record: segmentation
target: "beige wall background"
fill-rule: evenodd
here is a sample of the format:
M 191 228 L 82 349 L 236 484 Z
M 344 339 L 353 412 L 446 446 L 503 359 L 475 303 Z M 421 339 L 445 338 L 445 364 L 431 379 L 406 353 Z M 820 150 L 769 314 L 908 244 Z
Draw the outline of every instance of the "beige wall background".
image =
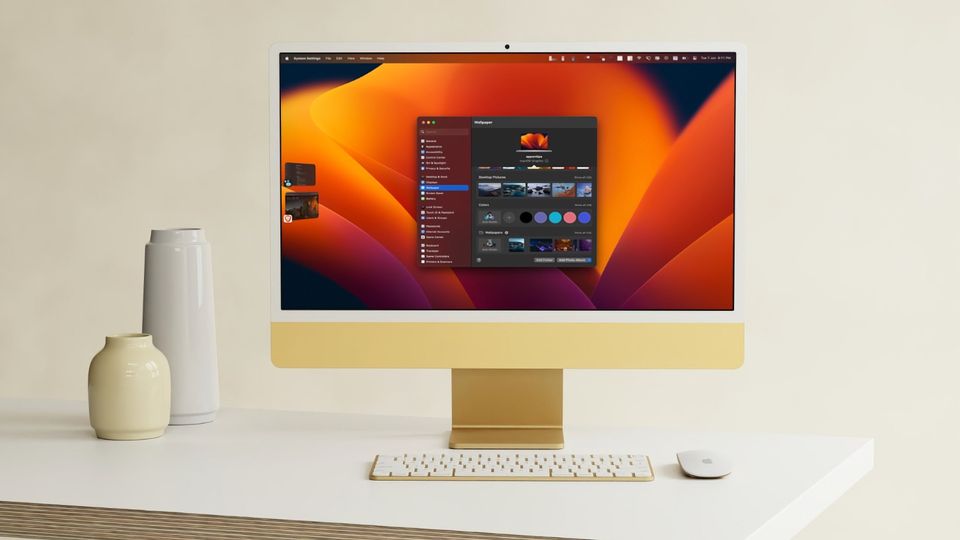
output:
M 567 374 L 566 414 L 569 423 L 814 433 L 877 437 L 876 469 L 806 530 L 800 538 L 957 538 L 960 530 L 956 501 L 960 360 L 960 211 L 960 78 L 956 73 L 960 12 L 955 2 L 590 1 L 508 2 L 407 1 L 66 2 L 1 0 L 0 5 L 0 397 L 85 398 L 86 365 L 106 334 L 140 329 L 143 246 L 152 227 L 205 226 L 214 248 L 223 405 L 437 416 L 449 415 L 449 375 L 443 371 L 278 370 L 268 360 L 267 49 L 277 41 L 454 41 L 727 40 L 745 42 L 750 53 L 745 192 L 737 224 L 744 228 L 748 354 L 746 365 L 736 372 L 572 371 Z

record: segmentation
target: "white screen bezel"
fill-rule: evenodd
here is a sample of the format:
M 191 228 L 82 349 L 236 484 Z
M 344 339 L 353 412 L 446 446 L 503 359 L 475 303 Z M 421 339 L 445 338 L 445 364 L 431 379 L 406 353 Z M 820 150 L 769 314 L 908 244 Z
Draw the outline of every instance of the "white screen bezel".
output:
M 625 322 L 743 322 L 743 266 L 741 232 L 744 222 L 740 205 L 744 176 L 744 142 L 746 57 L 745 46 L 737 43 L 647 43 L 643 42 L 593 43 L 509 43 L 509 51 L 500 43 L 279 43 L 272 46 L 269 53 L 270 149 L 270 309 L 272 322 L 398 322 L 411 323 L 434 322 L 593 322 L 602 323 Z M 734 229 L 734 309 L 718 311 L 652 310 L 419 310 L 282 310 L 280 304 L 280 169 L 279 56 L 280 52 L 299 53 L 528 53 L 611 53 L 635 54 L 639 51 L 643 53 L 684 52 L 732 52 L 736 54 L 735 81 L 735 183 L 734 214 L 736 222 Z

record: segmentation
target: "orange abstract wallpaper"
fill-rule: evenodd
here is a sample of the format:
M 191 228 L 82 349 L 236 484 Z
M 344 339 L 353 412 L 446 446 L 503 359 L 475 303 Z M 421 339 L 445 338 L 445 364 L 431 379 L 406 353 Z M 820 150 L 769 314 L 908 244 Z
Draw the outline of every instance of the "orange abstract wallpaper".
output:
M 309 191 L 318 193 L 318 218 L 294 221 L 281 227 L 281 284 L 283 309 L 311 309 L 728 310 L 733 308 L 735 75 L 733 64 L 668 66 L 585 63 L 388 63 L 362 66 L 281 65 L 281 162 L 316 163 L 316 183 L 308 188 L 277 186 L 284 192 Z M 593 116 L 597 118 L 597 213 L 596 264 L 594 268 L 424 268 L 417 265 L 417 226 L 416 121 L 419 116 Z M 529 144 L 546 145 L 547 141 L 531 134 Z

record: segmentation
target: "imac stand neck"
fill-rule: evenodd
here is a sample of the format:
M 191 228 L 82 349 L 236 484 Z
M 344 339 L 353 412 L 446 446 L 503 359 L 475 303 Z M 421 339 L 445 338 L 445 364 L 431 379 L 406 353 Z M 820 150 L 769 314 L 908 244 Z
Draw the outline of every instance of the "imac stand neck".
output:
M 452 369 L 452 429 L 449 446 L 456 449 L 562 449 L 564 444 L 562 425 L 563 407 L 563 369 Z

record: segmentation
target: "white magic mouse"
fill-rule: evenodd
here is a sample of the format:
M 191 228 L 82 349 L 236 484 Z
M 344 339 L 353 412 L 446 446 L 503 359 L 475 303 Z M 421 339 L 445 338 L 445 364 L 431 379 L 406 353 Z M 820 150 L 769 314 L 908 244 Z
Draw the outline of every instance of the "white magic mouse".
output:
M 731 460 L 723 455 L 716 452 L 705 450 L 692 450 L 678 453 L 677 458 L 682 471 L 688 476 L 693 478 L 710 479 L 715 479 L 724 477 L 730 474 L 733 468 Z

